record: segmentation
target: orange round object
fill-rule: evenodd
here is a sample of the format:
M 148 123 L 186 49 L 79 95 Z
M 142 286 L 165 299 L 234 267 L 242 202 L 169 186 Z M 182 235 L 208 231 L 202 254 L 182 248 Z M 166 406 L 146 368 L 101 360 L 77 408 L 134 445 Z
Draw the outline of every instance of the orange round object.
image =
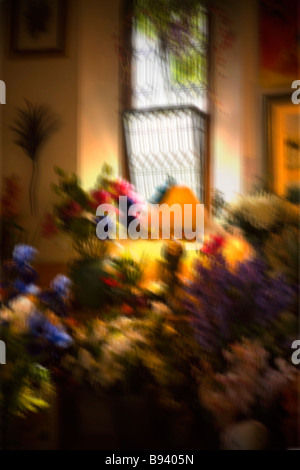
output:
M 168 223 L 168 220 L 164 220 L 163 207 L 164 204 L 170 208 L 174 207 L 175 214 L 178 209 L 179 219 L 180 220 L 176 222 L 181 225 L 176 229 L 176 223 L 173 211 L 170 211 L 170 217 L 167 211 L 165 215 L 170 221 L 170 236 L 171 238 L 181 230 L 181 236 L 179 239 L 185 239 L 184 233 L 193 232 L 196 230 L 196 206 L 201 203 L 193 191 L 189 187 L 182 185 L 174 185 L 169 187 L 155 210 L 152 205 L 151 209 L 155 215 L 155 219 L 159 221 L 158 226 L 159 227 L 153 228 L 151 222 L 152 222 L 150 209 L 148 213 L 148 227 L 152 227 L 152 231 L 159 233 L 159 238 L 162 238 L 162 233 L 163 223 Z M 205 208 L 204 209 L 204 232 L 208 231 L 209 233 L 216 232 L 220 232 L 220 227 L 211 220 Z M 185 217 L 186 204 L 191 206 L 191 215 L 187 214 Z

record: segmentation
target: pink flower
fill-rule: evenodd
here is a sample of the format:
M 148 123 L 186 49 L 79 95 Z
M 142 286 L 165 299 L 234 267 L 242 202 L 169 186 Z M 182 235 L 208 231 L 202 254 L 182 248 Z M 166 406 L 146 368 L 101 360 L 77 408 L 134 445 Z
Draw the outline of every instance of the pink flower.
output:
M 128 182 L 128 181 L 120 179 L 119 179 L 112 183 L 112 186 L 114 190 L 114 191 L 117 195 L 118 196 L 128 195 L 129 192 L 133 189 L 131 183 Z

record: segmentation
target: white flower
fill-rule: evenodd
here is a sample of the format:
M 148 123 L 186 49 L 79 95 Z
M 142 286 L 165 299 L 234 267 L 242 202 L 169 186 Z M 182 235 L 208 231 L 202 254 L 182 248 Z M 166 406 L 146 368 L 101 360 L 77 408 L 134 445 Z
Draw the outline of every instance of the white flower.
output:
M 36 285 L 32 283 L 33 284 L 28 285 L 26 289 L 26 293 L 32 295 L 37 296 L 40 292 L 41 289 Z
M 25 296 L 19 296 L 15 298 L 9 303 L 9 305 L 10 309 L 17 315 L 24 315 L 22 316 L 27 317 L 31 314 L 36 310 L 35 304 Z
M 117 319 L 111 322 L 110 325 L 111 327 L 119 330 L 123 330 L 131 327 L 133 323 L 133 320 L 127 317 L 123 316 L 122 316 Z
M 106 345 L 107 350 L 119 356 L 122 356 L 129 352 L 132 347 L 132 345 L 130 341 L 125 335 L 121 334 L 115 334 L 117 335 L 112 335 L 109 341 Z
M 1 321 L 10 322 L 14 317 L 14 313 L 11 309 L 7 308 L 2 308 L 0 311 L 0 319 Z
M 232 215 L 245 220 L 258 229 L 266 229 L 271 228 L 278 223 L 282 214 L 282 206 L 280 198 L 274 195 L 258 195 L 254 196 L 241 196 L 231 207 L 230 212 Z
M 162 315 L 169 315 L 171 314 L 171 310 L 170 309 L 167 305 L 162 302 L 154 301 L 155 302 L 151 302 L 151 307 L 154 313 Z
M 89 341 L 92 343 L 96 343 L 104 339 L 108 333 L 107 328 L 104 322 L 100 321 L 95 321 L 93 324 L 93 329 L 89 336 Z

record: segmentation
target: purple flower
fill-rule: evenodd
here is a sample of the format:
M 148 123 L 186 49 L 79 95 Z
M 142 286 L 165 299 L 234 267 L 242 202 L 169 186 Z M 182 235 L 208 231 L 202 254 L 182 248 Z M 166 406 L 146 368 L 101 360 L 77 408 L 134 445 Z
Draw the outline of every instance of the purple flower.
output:
M 249 260 L 241 263 L 235 272 L 229 270 L 223 257 L 219 255 L 211 258 L 211 267 L 205 267 L 199 260 L 195 267 L 195 278 L 186 289 L 189 296 L 185 302 L 185 306 L 191 315 L 191 322 L 194 328 L 199 343 L 207 350 L 212 352 L 220 349 L 229 341 L 235 340 L 241 336 L 250 334 L 259 328 L 268 326 L 282 311 L 288 307 L 293 298 L 293 291 L 286 283 L 283 277 L 271 277 L 267 272 L 267 268 L 263 261 L 259 259 Z

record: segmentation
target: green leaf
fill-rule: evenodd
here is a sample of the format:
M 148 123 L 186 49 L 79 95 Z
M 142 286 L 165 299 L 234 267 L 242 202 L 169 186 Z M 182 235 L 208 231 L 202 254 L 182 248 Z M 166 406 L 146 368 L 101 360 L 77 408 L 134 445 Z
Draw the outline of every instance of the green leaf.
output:
M 90 221 L 82 217 L 78 217 L 80 218 L 76 218 L 72 219 L 69 225 L 69 231 L 73 233 L 79 240 L 83 240 L 87 238 L 90 234 L 91 228 L 92 225 Z
M 55 194 L 60 195 L 61 195 L 62 192 L 61 191 L 60 187 L 57 185 L 53 183 L 51 183 L 50 186 L 51 189 Z
M 67 173 L 61 168 L 57 166 L 54 166 L 54 170 L 55 174 L 56 174 L 62 178 L 65 178 L 67 175 Z

